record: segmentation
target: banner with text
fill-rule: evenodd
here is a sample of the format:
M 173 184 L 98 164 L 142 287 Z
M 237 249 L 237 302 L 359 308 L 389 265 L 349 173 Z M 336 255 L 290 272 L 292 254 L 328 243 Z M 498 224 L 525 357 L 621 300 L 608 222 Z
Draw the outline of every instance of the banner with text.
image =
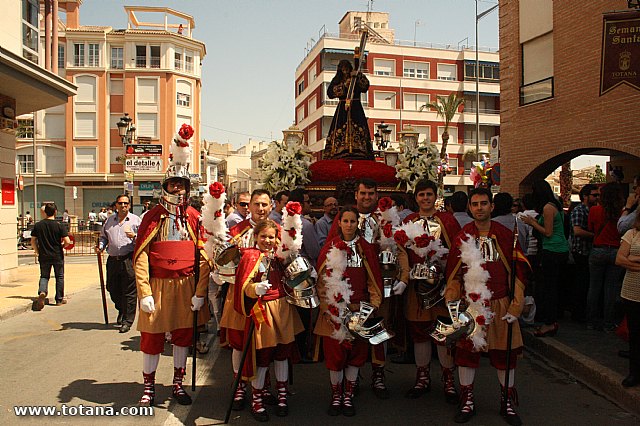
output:
M 629 11 L 617 13 L 604 14 L 601 68 L 601 79 L 600 96 L 620 85 L 625 84 L 640 90 L 640 11 Z

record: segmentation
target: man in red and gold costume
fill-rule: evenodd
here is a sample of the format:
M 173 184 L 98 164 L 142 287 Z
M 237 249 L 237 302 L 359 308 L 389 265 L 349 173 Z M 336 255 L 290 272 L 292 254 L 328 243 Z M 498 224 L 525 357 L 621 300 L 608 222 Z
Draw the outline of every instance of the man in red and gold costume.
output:
M 235 290 L 234 283 L 230 283 L 227 291 L 221 321 L 220 342 L 222 346 L 229 346 L 232 350 L 232 366 L 234 374 L 238 374 L 242 354 L 245 328 L 247 321 L 246 317 L 234 309 L 234 297 Z M 256 223 L 262 220 L 267 219 L 272 207 L 270 193 L 263 189 L 255 189 L 251 195 L 249 206 L 250 217 L 237 224 L 229 230 L 231 237 L 231 243 L 241 249 L 254 247 L 255 243 L 253 239 L 253 229 Z M 246 392 L 246 383 L 241 381 L 234 398 L 233 409 L 241 411 L 244 407 Z M 264 397 L 270 402 L 275 402 L 273 397 L 270 393 Z M 269 380 L 264 387 L 266 393 L 268 391 Z
M 459 224 L 451 213 L 436 211 L 435 204 L 437 197 L 437 184 L 424 178 L 416 183 L 414 193 L 419 212 L 410 214 L 403 222 L 408 231 L 412 224 L 419 225 L 425 234 L 409 231 L 415 241 L 409 241 L 408 237 L 395 239 L 399 244 L 406 248 L 409 260 L 408 285 L 408 290 L 405 294 L 405 317 L 408 323 L 409 335 L 414 344 L 414 352 L 417 370 L 415 384 L 406 394 L 406 398 L 416 398 L 430 391 L 431 384 L 430 371 L 432 340 L 429 334 L 438 315 L 449 315 L 441 300 L 442 276 L 435 278 L 439 282 L 434 283 L 432 288 L 421 282 L 420 267 L 435 265 L 441 272 L 446 264 L 446 256 L 441 253 L 433 253 L 427 246 L 432 240 L 439 240 L 435 244 L 442 249 L 450 249 L 452 240 L 460 230 Z M 447 402 L 456 404 L 458 400 L 454 382 L 454 359 L 450 351 L 443 345 L 437 345 L 439 362 L 441 366 L 445 398 Z M 428 258 L 430 254 L 439 254 L 432 259 Z
M 459 410 L 455 418 L 456 423 L 468 422 L 475 413 L 473 390 L 475 372 L 479 365 L 480 352 L 488 352 L 491 364 L 496 368 L 503 391 L 501 395 L 501 414 L 510 425 L 520 425 L 521 421 L 514 409 L 517 399 L 514 383 L 516 360 L 522 353 L 522 337 L 517 319 L 522 312 L 526 279 L 530 268 L 527 260 L 514 237 L 513 232 L 502 225 L 491 220 L 492 205 L 492 193 L 486 188 L 476 188 L 469 193 L 469 208 L 475 221 L 464 226 L 454 241 L 448 258 L 447 269 L 448 280 L 445 292 L 445 298 L 447 302 L 465 298 L 468 306 L 478 305 L 474 319 L 477 329 L 468 337 L 457 342 L 455 360 L 459 370 L 461 396 Z M 506 383 L 508 328 L 512 327 L 511 355 L 509 365 L 509 383 Z M 513 297 L 510 301 L 510 289 L 514 263 L 516 271 Z M 508 397 L 504 398 L 505 385 Z M 488 276 L 481 270 L 488 271 Z
M 141 310 L 137 326 L 141 334 L 141 348 L 143 359 L 144 392 L 140 400 L 142 406 L 154 406 L 155 392 L 155 375 L 160 355 L 164 350 L 165 333 L 170 333 L 173 346 L 174 372 L 173 385 L 173 396 L 180 405 L 191 405 L 191 398 L 185 391 L 182 384 L 189 347 L 193 342 L 194 311 L 200 311 L 199 324 L 204 324 L 208 321 L 209 313 L 207 309 L 200 310 L 204 303 L 208 287 L 209 265 L 200 238 L 202 234 L 198 211 L 188 205 L 190 182 L 187 160 L 190 150 L 188 140 L 193 133 L 191 126 L 183 125 L 171 146 L 172 162 L 168 168 L 162 185 L 163 193 L 160 203 L 145 215 L 140 226 L 133 259 L 138 295 Z

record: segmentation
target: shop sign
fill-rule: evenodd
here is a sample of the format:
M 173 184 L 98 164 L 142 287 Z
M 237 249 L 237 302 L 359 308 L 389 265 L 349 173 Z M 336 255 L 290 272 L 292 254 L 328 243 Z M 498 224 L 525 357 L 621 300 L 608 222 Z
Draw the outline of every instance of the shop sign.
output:
M 141 144 L 128 144 L 125 150 L 126 156 L 139 156 L 144 157 L 157 156 L 161 156 L 163 151 L 163 145 Z
M 161 172 L 163 169 L 163 162 L 161 158 L 127 158 L 125 162 L 125 171 L 148 172 Z
M 2 205 L 15 205 L 15 178 L 1 178 L 2 201 Z

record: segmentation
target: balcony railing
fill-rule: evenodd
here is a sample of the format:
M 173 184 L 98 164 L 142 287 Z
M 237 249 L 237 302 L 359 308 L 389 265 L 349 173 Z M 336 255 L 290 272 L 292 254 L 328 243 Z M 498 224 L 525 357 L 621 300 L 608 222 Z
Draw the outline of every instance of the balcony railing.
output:
M 150 67 L 153 68 L 160 68 L 160 57 L 151 57 L 150 60 Z
M 480 114 L 488 114 L 499 115 L 500 111 L 498 110 L 486 108 L 480 108 L 479 111 Z M 464 112 L 467 113 L 474 113 L 476 112 L 476 108 L 472 106 L 471 107 L 465 106 L 464 108 Z
M 520 105 L 522 106 L 554 97 L 554 77 L 551 77 L 524 85 L 520 87 Z
M 136 56 L 136 67 L 139 68 L 146 68 L 147 65 L 146 56 Z

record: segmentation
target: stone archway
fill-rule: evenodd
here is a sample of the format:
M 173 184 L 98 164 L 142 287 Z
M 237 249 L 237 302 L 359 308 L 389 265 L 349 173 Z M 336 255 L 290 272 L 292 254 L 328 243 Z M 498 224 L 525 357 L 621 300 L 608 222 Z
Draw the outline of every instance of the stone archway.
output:
M 569 145 L 560 143 L 556 149 L 537 152 L 529 157 L 526 162 L 520 162 L 520 164 L 509 164 L 509 162 L 501 162 L 503 173 L 501 191 L 522 195 L 529 192 L 533 181 L 545 178 L 563 164 L 581 155 L 610 155 L 612 159 L 617 158 L 628 158 L 635 157 L 638 165 L 631 170 L 625 171 L 625 181 L 630 181 L 640 170 L 640 145 L 619 147 L 612 149 L 610 144 L 603 142 L 583 142 L 577 141 Z M 503 151 L 502 155 L 507 154 L 508 159 L 508 153 Z

